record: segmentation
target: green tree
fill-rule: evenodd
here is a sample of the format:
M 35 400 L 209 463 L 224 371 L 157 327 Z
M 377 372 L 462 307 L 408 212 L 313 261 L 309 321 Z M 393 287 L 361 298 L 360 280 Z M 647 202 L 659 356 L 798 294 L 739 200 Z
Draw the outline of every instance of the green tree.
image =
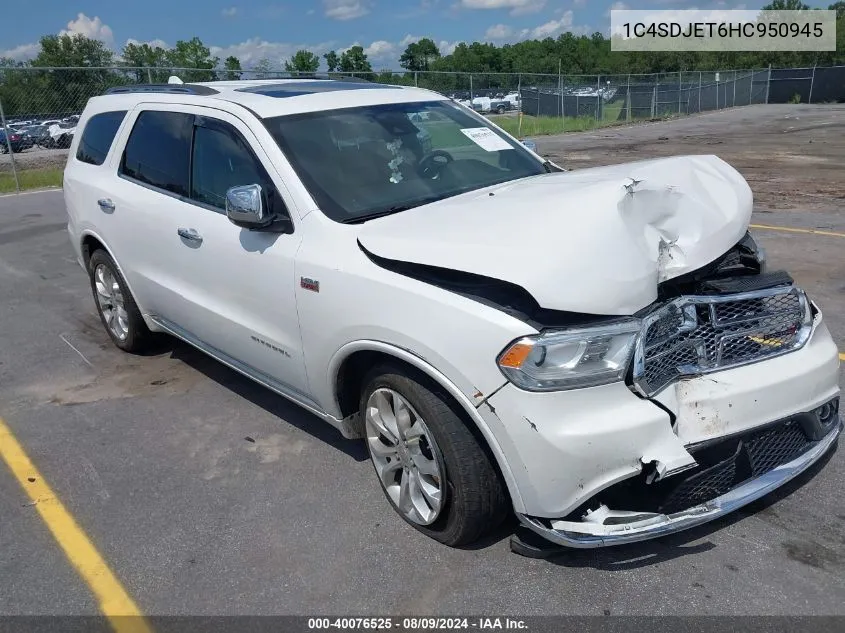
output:
M 410 71 L 428 71 L 432 62 L 442 56 L 436 44 L 429 38 L 424 38 L 416 42 L 410 43 L 400 57 L 400 65 Z
M 828 9 L 836 12 L 837 20 L 841 19 L 845 17 L 845 1 L 841 0 L 834 3 L 829 6 Z M 837 25 L 837 31 L 841 28 Z
M 362 47 L 357 45 L 343 52 L 339 61 L 339 70 L 343 72 L 352 73 L 372 73 L 372 68 Z
M 254 72 L 254 79 L 265 79 L 270 78 L 271 69 L 272 69 L 271 63 L 269 59 L 265 57 L 259 60 L 252 68 Z
M 151 46 L 146 43 L 138 44 L 129 42 L 125 45 L 122 51 L 122 57 L 126 66 L 135 68 L 132 72 L 137 83 L 146 83 L 165 82 L 169 74 L 167 70 L 161 70 L 167 63 L 167 51 L 159 46 Z
M 114 54 L 103 42 L 78 34 L 72 35 L 45 35 L 40 39 L 41 51 L 31 63 L 32 67 L 71 67 L 66 69 L 37 73 L 27 81 L 40 84 L 43 89 L 38 94 L 25 97 L 26 106 L 21 106 L 31 111 L 58 114 L 69 112 L 77 112 L 82 109 L 89 98 L 101 94 L 107 88 L 120 83 L 125 83 L 118 74 L 111 70 L 101 68 L 112 66 L 114 62 Z
M 809 6 L 800 0 L 774 0 L 769 4 L 764 6 L 761 10 L 770 11 L 793 10 L 810 10 Z
M 237 80 L 241 78 L 241 73 L 242 69 L 240 61 L 236 56 L 228 56 L 224 63 L 225 74 L 224 75 L 227 80 Z
M 312 73 L 317 71 L 320 64 L 320 60 L 318 56 L 311 52 L 306 50 L 298 50 L 291 58 L 290 60 L 285 62 L 285 70 L 291 72 L 295 71 L 300 72 Z
M 218 65 L 219 58 L 211 56 L 210 50 L 197 36 L 189 40 L 178 40 L 174 48 L 168 50 L 166 55 L 168 64 L 173 68 L 192 69 L 175 72 L 185 82 L 212 81 L 217 77 L 213 69 Z
M 327 66 L 329 72 L 334 72 L 338 69 L 340 62 L 339 56 L 337 54 L 333 49 L 322 56 L 326 62 Z

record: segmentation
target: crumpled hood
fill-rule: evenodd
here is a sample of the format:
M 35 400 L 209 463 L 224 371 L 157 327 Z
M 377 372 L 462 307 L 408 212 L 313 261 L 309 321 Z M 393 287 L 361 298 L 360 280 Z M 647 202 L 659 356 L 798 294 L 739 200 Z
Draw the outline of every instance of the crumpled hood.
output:
M 747 183 L 735 169 L 715 156 L 685 156 L 574 171 L 547 174 L 459 196 L 362 224 L 358 239 L 364 248 L 379 257 L 464 271 L 518 284 L 531 294 L 543 308 L 595 314 L 629 315 L 657 300 L 657 283 L 700 268 L 722 255 L 745 235 L 752 211 L 752 193 Z

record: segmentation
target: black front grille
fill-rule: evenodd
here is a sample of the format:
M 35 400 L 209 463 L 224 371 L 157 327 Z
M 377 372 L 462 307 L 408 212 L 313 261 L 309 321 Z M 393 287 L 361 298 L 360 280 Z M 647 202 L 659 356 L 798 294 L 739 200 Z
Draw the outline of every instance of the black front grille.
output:
M 587 500 L 569 515 L 570 520 L 580 521 L 586 511 L 604 504 L 611 508 L 642 512 L 676 513 L 705 503 L 726 494 L 746 481 L 763 475 L 776 467 L 794 460 L 811 448 L 829 431 L 817 433 L 818 419 L 815 413 L 801 413 L 788 419 L 726 438 L 716 439 L 687 448 L 699 465 L 689 470 L 649 484 L 648 471 L 609 487 Z
M 795 459 L 811 447 L 813 443 L 806 435 L 799 423 L 789 420 L 766 429 L 748 434 L 736 441 L 736 448 L 732 456 L 711 466 L 691 471 L 686 477 L 679 475 L 680 480 L 660 505 L 659 511 L 668 514 L 678 512 L 713 499 L 726 493 L 746 480 L 760 476 L 779 466 Z
M 763 432 L 758 436 L 745 442 L 745 446 L 750 462 L 751 471 L 753 476 L 758 476 L 770 471 L 778 465 L 789 462 L 801 455 L 811 444 L 799 424 L 790 424 L 782 428 L 778 428 Z
M 659 508 L 661 512 L 671 514 L 695 506 L 722 495 L 731 490 L 735 485 L 737 477 L 737 460 L 742 449 L 742 445 L 740 442 L 734 455 L 710 467 L 691 475 L 681 482 L 668 496 Z

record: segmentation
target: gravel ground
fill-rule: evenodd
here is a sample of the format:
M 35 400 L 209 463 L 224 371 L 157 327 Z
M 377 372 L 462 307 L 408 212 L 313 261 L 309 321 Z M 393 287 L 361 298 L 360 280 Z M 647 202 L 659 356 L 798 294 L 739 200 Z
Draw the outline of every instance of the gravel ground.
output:
M 60 191 L 0 197 L 0 415 L 146 614 L 653 614 L 845 614 L 845 461 L 840 450 L 799 481 L 723 521 L 654 542 L 599 551 L 574 551 L 547 561 L 525 559 L 508 551 L 509 526 L 474 548 L 448 550 L 403 524 L 384 501 L 361 443 L 348 441 L 319 421 L 186 346 L 171 340 L 149 356 L 127 356 L 111 346 L 96 316 L 84 273 L 76 264 L 66 235 Z M 750 178 L 759 203 L 755 223 L 845 231 L 842 211 L 845 107 L 772 106 L 723 112 L 675 122 L 540 139 L 540 150 L 573 168 L 681 153 L 713 152 L 734 163 Z M 97 605 L 6 468 L 0 465 L 0 614 L 95 613 Z M 845 346 L 845 262 L 842 237 L 755 230 L 775 266 L 786 268 L 818 299 L 841 349 Z

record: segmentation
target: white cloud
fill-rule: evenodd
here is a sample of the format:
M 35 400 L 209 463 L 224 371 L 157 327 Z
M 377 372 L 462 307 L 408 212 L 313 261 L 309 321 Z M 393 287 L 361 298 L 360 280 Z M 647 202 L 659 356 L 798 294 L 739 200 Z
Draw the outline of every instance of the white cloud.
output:
M 40 43 L 33 43 L 23 44 L 7 50 L 0 50 L 0 58 L 10 58 L 19 61 L 24 61 L 32 59 L 36 57 L 40 50 Z
M 416 42 L 426 36 L 416 36 L 408 34 L 398 43 L 403 48 L 414 42 Z
M 485 34 L 485 40 L 495 41 L 508 39 L 513 33 L 513 29 L 509 26 L 502 24 L 497 24 L 488 28 Z
M 482 9 L 486 10 L 499 9 L 510 9 L 510 15 L 515 16 L 536 13 L 542 10 L 546 4 L 546 0 L 461 0 L 457 6 L 466 9 Z
M 141 41 L 130 38 L 126 40 L 125 45 L 131 44 L 140 45 L 146 44 L 153 48 L 159 47 L 163 49 L 167 49 L 169 48 L 168 44 L 164 41 L 160 39 L 156 39 L 147 41 Z
M 221 10 L 221 14 L 223 17 L 230 18 L 235 17 L 239 11 L 237 7 L 233 6 L 231 7 L 225 8 Z
M 612 4 L 605 13 L 605 16 L 608 17 L 611 15 L 611 10 L 626 10 L 630 9 L 629 5 L 621 1 L 617 1 Z
M 438 48 L 440 52 L 443 56 L 452 54 L 457 46 L 461 42 L 457 41 L 450 42 L 445 40 L 438 41 Z
M 370 11 L 369 1 L 365 0 L 323 0 L 326 16 L 333 19 L 343 21 L 354 19 L 367 15 Z
M 113 44 L 114 39 L 112 29 L 107 25 L 103 23 L 99 17 L 90 18 L 83 13 L 79 12 L 75 20 L 68 22 L 66 29 L 59 32 L 59 35 L 74 35 L 79 34 L 91 39 L 98 39 L 109 45 Z
M 390 67 L 395 65 L 398 54 L 397 44 L 383 40 L 373 41 L 369 46 L 364 47 L 364 52 L 367 56 L 371 64 L 374 68 L 381 67 Z
M 268 59 L 274 69 L 283 69 L 284 61 L 288 59 L 297 51 L 301 49 L 309 50 L 320 56 L 332 48 L 335 42 L 326 42 L 315 44 L 300 44 L 284 42 L 269 42 L 258 37 L 254 37 L 240 43 L 224 47 L 216 46 L 209 46 L 211 55 L 223 59 L 232 55 L 238 58 L 244 68 L 248 68 L 264 58 Z
M 559 20 L 551 20 L 532 29 L 525 29 L 521 32 L 522 38 L 539 39 L 543 39 L 549 37 L 554 37 L 566 31 L 572 30 L 573 18 L 573 12 L 570 10 L 565 12 Z

